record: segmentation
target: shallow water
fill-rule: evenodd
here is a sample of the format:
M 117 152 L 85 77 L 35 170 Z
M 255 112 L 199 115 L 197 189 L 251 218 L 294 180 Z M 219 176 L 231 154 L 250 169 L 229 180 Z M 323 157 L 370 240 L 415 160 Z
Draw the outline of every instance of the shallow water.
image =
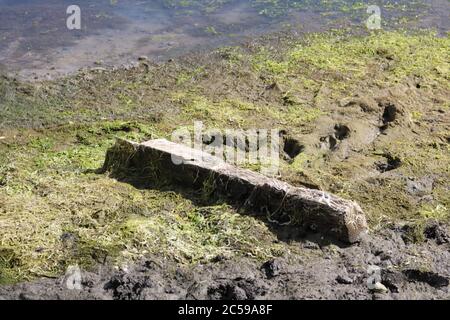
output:
M 372 1 L 288 0 L 98 0 L 43 0 L 39 1 L 25 0 L 0 0 L 0 67 L 21 78 L 32 79 L 51 78 L 73 72 L 83 67 L 106 67 L 132 63 L 144 55 L 155 60 L 164 60 L 193 51 L 203 50 L 219 46 L 240 43 L 262 34 L 285 29 L 301 32 L 320 31 L 332 29 L 364 29 L 370 14 L 366 11 Z M 450 2 L 446 0 L 418 1 L 392 0 L 377 1 L 381 11 L 381 28 L 394 29 L 434 28 L 441 34 L 445 34 L 449 29 Z M 71 3 L 80 6 L 81 30 L 71 30 L 67 28 L 66 21 L 69 16 L 65 11 Z

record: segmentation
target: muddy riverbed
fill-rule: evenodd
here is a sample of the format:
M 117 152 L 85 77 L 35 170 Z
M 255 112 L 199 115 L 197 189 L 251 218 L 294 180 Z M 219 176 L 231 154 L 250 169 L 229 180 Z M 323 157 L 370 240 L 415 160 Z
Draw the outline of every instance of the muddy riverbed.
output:
M 386 8 L 382 25 L 386 30 L 366 31 L 367 7 L 337 1 L 331 6 L 311 6 L 302 1 L 282 1 L 282 6 L 259 7 L 253 1 L 185 2 L 174 1 L 104 2 L 80 1 L 86 27 L 78 32 L 60 31 L 65 22 L 65 2 L 0 1 L 0 29 L 5 40 L 0 45 L 0 62 L 3 67 L 0 83 L 0 299 L 448 299 L 450 274 L 450 172 L 450 102 L 448 46 L 448 1 L 407 4 L 401 0 Z M 214 197 L 208 187 L 200 193 L 170 185 L 159 187 L 138 185 L 99 171 L 115 138 L 143 141 L 155 138 L 168 138 L 179 128 L 193 129 L 194 121 L 202 121 L 207 129 L 281 129 L 284 141 L 277 178 L 294 185 L 324 190 L 359 203 L 368 218 L 369 232 L 359 243 L 349 246 L 294 224 L 283 226 L 277 215 L 262 216 L 245 212 Z M 245 168 L 260 171 L 255 165 Z
M 176 299 L 198 300 L 207 299 L 243 300 L 286 299 L 444 299 L 450 298 L 449 286 L 450 272 L 450 238 L 445 228 L 438 225 L 430 225 L 427 229 L 427 242 L 419 246 L 405 242 L 405 230 L 399 227 L 386 230 L 380 235 L 367 237 L 359 244 L 348 248 L 327 243 L 314 235 L 304 236 L 297 230 L 279 230 L 280 234 L 290 237 L 304 252 L 301 256 L 287 253 L 261 264 L 249 258 L 230 259 L 219 255 L 212 263 L 198 264 L 187 267 L 158 257 L 149 257 L 136 264 L 121 267 L 101 266 L 90 272 L 81 272 L 79 287 L 73 285 L 74 277 L 72 271 L 57 279 L 40 280 L 11 287 L 0 287 L 0 298 L 33 300 L 48 299 L 105 299 L 109 300 Z M 378 275 L 383 287 L 373 290 L 370 285 Z M 380 274 L 369 273 L 375 265 Z M 281 237 L 280 241 L 287 241 Z

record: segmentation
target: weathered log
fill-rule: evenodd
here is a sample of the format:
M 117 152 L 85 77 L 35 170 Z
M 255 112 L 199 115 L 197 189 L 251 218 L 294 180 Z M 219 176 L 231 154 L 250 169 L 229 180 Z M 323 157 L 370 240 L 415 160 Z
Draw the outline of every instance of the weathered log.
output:
M 140 144 L 119 139 L 108 152 L 103 169 L 111 172 L 117 177 L 134 179 L 139 178 L 155 184 L 172 184 L 192 188 L 196 190 L 207 190 L 209 195 L 216 195 L 225 198 L 235 204 L 240 204 L 247 209 L 267 215 L 274 220 L 274 216 L 289 217 L 289 222 L 314 229 L 323 234 L 331 236 L 348 243 L 353 243 L 359 240 L 360 236 L 368 230 L 365 216 L 359 205 L 355 202 L 343 199 L 326 192 L 299 187 L 295 187 L 279 180 L 248 170 L 239 168 L 226 163 L 221 159 L 213 156 L 208 153 L 162 139 L 146 141 Z

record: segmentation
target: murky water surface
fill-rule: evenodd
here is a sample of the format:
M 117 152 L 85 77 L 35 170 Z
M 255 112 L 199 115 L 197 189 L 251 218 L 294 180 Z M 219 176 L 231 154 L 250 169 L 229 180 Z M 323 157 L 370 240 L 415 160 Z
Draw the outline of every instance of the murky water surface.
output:
M 399 29 L 434 28 L 443 36 L 449 29 L 450 2 L 446 0 L 419 1 L 393 0 L 364 1 L 318 0 L 119 0 L 0 0 L 0 68 L 23 78 L 38 79 L 60 76 L 77 70 L 83 67 L 120 65 L 130 63 L 144 55 L 156 60 L 163 60 L 188 52 L 239 43 L 265 33 L 287 29 L 301 32 L 320 31 L 339 28 L 352 29 L 365 28 L 367 19 L 376 12 L 368 12 L 368 7 L 374 3 L 380 7 L 381 27 L 386 30 Z M 72 16 L 67 13 L 67 8 L 75 3 L 80 9 L 80 29 L 68 29 L 66 20 Z

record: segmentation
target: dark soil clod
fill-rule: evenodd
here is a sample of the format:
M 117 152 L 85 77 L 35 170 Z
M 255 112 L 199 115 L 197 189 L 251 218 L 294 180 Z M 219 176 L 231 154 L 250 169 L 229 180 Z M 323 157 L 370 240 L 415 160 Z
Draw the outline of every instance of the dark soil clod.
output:
M 382 284 L 386 286 L 390 291 L 390 292 L 397 293 L 399 292 L 400 286 L 405 280 L 405 276 L 401 273 L 399 272 L 387 271 L 383 270 L 381 275 L 382 279 Z
M 134 276 L 126 274 L 120 274 L 113 277 L 105 286 L 105 290 L 112 290 L 113 294 L 113 298 L 117 300 L 138 300 L 142 299 L 142 293 L 144 289 L 152 287 L 152 283 L 149 277 L 145 276 Z
M 282 267 L 281 268 L 281 263 L 277 260 L 273 259 L 266 262 L 262 265 L 262 269 L 263 269 L 266 275 L 269 279 L 272 278 L 273 278 L 279 275 Z
M 435 240 L 438 245 L 441 245 L 446 243 L 450 243 L 450 237 L 448 234 L 447 230 L 442 226 L 436 223 L 432 223 L 434 224 L 428 225 L 425 229 L 424 234 L 427 239 L 431 239 Z
M 347 276 L 343 276 L 339 275 L 336 279 L 336 282 L 340 284 L 343 284 L 348 285 L 353 284 L 354 280 Z
M 264 289 L 258 286 L 258 284 L 252 279 L 237 278 L 233 280 L 229 280 L 221 281 L 209 287 L 207 291 L 208 298 L 214 300 L 253 300 L 256 296 L 265 294 Z

